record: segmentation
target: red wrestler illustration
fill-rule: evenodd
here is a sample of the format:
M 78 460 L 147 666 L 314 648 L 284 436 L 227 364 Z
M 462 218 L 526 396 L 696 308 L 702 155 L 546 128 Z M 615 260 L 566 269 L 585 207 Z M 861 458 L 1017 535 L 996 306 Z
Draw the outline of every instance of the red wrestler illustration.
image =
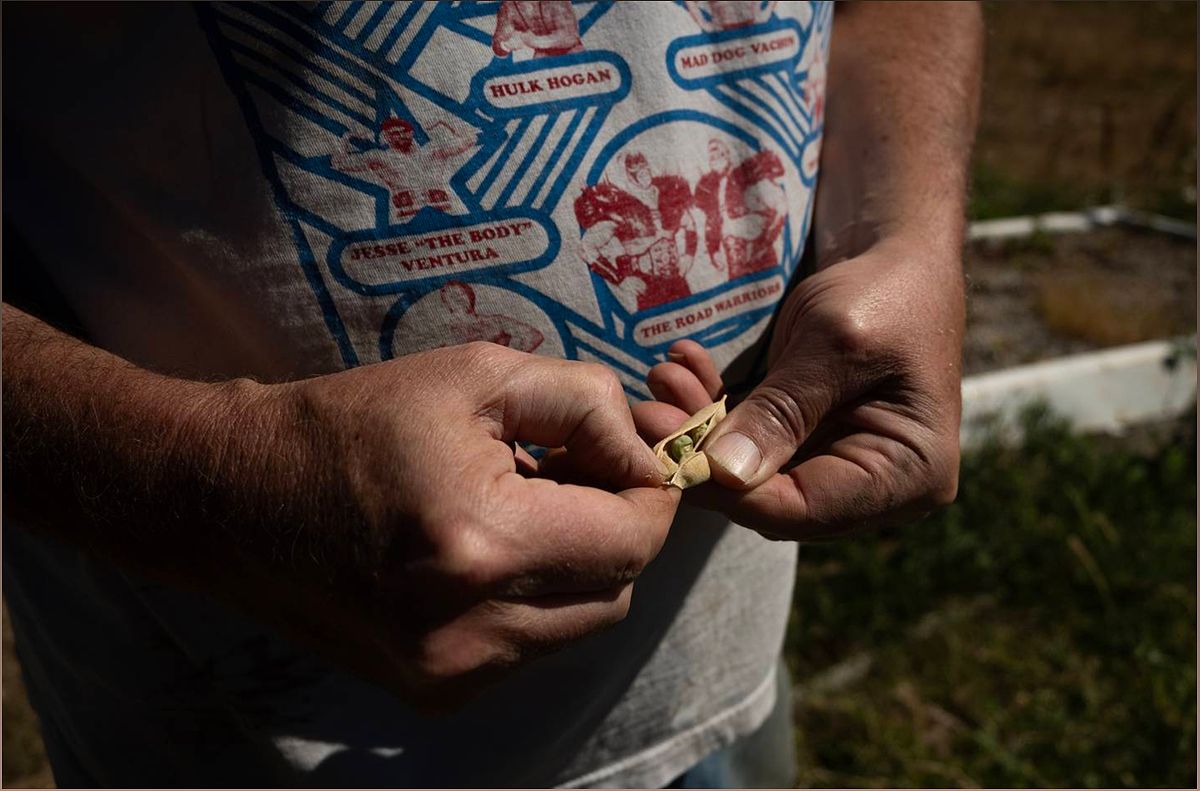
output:
M 823 122 L 825 99 L 826 71 L 824 52 L 818 42 L 813 47 L 805 78 L 801 86 L 804 101 L 812 115 L 812 129 L 819 129 Z M 820 148 L 820 138 L 808 142 L 803 151 L 801 164 L 803 176 L 809 179 L 815 178 L 819 164 Z
M 573 204 L 577 220 L 584 230 L 579 249 L 580 255 L 590 268 L 613 286 L 613 292 L 629 311 L 640 311 L 687 296 L 691 291 L 684 276 L 691 266 L 698 247 L 698 234 L 689 210 L 692 205 L 691 191 L 685 179 L 674 175 L 654 175 L 644 154 L 636 151 L 616 159 L 613 177 L 585 189 Z
M 705 242 L 708 253 L 718 267 L 726 270 L 729 280 L 774 266 L 779 262 L 775 247 L 786 220 L 786 197 L 780 180 L 784 175 L 784 169 L 778 157 L 771 151 L 759 151 L 734 166 L 732 153 L 727 143 L 712 138 L 708 145 L 710 171 L 704 174 L 697 184 L 694 201 L 705 217 Z
M 584 51 L 577 22 L 570 0 L 503 0 L 497 13 L 496 26 L 492 41 L 492 48 L 498 57 L 512 56 L 514 62 Z
M 802 88 L 804 100 L 812 114 L 812 121 L 813 127 L 819 127 L 823 119 L 825 99 L 826 71 L 824 52 L 818 42 L 812 49 L 812 56 Z
M 444 345 L 453 345 L 479 341 L 491 342 L 521 351 L 532 352 L 542 344 L 544 337 L 540 331 L 529 325 L 507 316 L 492 314 L 479 315 L 476 311 L 474 290 L 466 283 L 451 281 L 440 289 L 439 296 L 449 318 L 446 328 L 451 341 Z
M 429 127 L 430 141 L 422 147 L 415 143 L 412 123 L 393 116 L 382 123 L 379 134 L 384 147 L 356 151 L 352 149 L 352 138 L 370 139 L 374 136 L 366 129 L 348 130 L 342 137 L 342 150 L 331 155 L 331 165 L 344 173 L 351 173 L 376 183 L 390 190 L 394 219 L 408 219 L 426 206 L 444 212 L 456 214 L 466 211 L 449 186 L 449 180 L 454 171 L 453 159 L 478 146 L 477 132 L 462 133 L 440 120 Z M 439 129 L 444 131 L 438 139 L 433 136 Z
M 708 32 L 735 29 L 765 22 L 771 17 L 776 1 L 762 2 L 756 0 L 686 0 L 687 9 L 701 30 Z

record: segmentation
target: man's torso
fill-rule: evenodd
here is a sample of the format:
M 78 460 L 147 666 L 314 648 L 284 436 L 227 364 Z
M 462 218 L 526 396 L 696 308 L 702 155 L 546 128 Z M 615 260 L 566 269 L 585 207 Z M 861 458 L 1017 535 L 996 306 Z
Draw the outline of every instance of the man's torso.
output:
M 821 129 L 807 66 L 824 60 L 832 11 L 825 4 L 778 3 L 762 23 L 706 34 L 681 3 L 573 3 L 581 49 L 517 61 L 493 40 L 500 3 L 340 3 L 131 7 L 87 22 L 26 9 L 21 36 L 5 35 L 6 66 L 20 64 L 27 77 L 6 80 L 6 149 L 7 211 L 95 342 L 142 365 L 205 378 L 242 375 L 277 381 L 386 360 L 479 335 L 518 339 L 535 353 L 601 362 L 617 371 L 631 398 L 648 398 L 643 377 L 676 339 L 693 338 L 709 348 L 735 388 L 751 376 L 771 317 L 799 263 L 810 220 Z M 43 667 L 43 713 L 100 782 L 117 777 L 110 753 L 123 742 L 87 708 L 108 695 L 140 722 L 126 744 L 154 750 L 155 740 L 203 739 L 205 721 L 226 734 L 211 756 L 163 751 L 155 765 L 197 779 L 233 760 L 265 780 L 369 785 L 663 783 L 705 753 L 752 727 L 770 708 L 771 675 L 786 616 L 793 552 L 709 515 L 685 511 L 663 553 L 646 572 L 628 622 L 550 659 L 444 723 L 431 724 L 380 692 L 330 670 L 202 599 L 146 586 L 66 550 L 20 537 L 28 568 L 6 563 L 6 588 L 30 662 Z M 765 150 L 783 165 L 771 182 L 788 200 L 783 226 L 756 240 L 756 267 L 721 268 L 704 242 L 710 219 L 696 202 L 713 140 L 729 150 L 735 166 Z M 639 153 L 655 179 L 671 178 L 676 228 L 693 227 L 699 244 L 664 228 L 664 207 L 648 206 L 661 249 L 644 271 L 601 269 L 584 245 L 574 204 L 589 187 L 630 188 L 623 162 Z M 339 170 L 332 161 L 349 129 L 369 129 L 383 153 L 382 125 L 394 117 L 413 126 L 414 152 L 434 151 L 446 126 L 476 134 L 476 146 L 444 159 L 377 153 L 389 169 L 418 168 L 384 178 Z M 70 656 L 97 636 L 93 623 L 117 630 L 106 688 Z M 396 210 L 398 188 L 445 189 L 449 196 Z M 445 288 L 471 289 L 473 320 L 447 309 Z M 622 276 L 650 281 L 636 301 L 619 299 Z M 134 675 L 113 669 L 136 653 L 146 667 Z

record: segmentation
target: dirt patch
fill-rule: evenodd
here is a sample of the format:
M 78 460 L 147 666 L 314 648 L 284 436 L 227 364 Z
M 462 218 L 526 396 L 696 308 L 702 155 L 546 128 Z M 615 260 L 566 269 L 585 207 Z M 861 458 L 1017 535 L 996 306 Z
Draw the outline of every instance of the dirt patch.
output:
M 983 102 L 976 148 L 973 217 L 998 217 L 1115 201 L 1187 219 L 1196 215 L 1196 4 L 1175 2 L 1101 3 L 996 2 L 984 4 L 987 33 Z
M 1194 242 L 1123 228 L 1110 228 L 1082 234 L 1038 235 L 1025 239 L 975 242 L 968 246 L 964 265 L 968 280 L 968 318 L 964 354 L 964 373 L 972 374 L 1093 349 L 1196 333 L 1196 248 Z

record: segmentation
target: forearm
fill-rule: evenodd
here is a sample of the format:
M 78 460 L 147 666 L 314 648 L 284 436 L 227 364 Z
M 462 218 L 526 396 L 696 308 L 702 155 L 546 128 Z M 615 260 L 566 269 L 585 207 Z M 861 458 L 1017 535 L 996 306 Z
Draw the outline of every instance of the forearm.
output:
M 916 240 L 940 250 L 958 250 L 963 233 L 968 163 L 978 110 L 982 51 L 981 11 L 975 3 L 886 3 L 864 2 L 839 5 L 831 46 L 826 121 L 814 229 L 820 268 L 860 254 L 886 239 Z
M 242 417 L 234 410 L 239 383 L 211 384 L 177 379 L 148 371 L 58 331 L 30 315 L 5 304 L 3 312 L 3 421 L 5 481 L 3 503 L 9 522 L 40 532 L 47 532 L 161 577 L 195 584 L 204 570 L 231 558 L 232 504 L 222 489 L 224 472 L 247 462 L 230 456 L 247 455 L 244 446 L 229 441 Z

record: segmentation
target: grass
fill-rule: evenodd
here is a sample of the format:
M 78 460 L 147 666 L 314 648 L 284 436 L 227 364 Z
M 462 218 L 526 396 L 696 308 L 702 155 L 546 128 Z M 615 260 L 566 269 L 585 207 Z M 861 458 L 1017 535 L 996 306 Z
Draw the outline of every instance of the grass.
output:
M 1196 766 L 1195 653 L 1196 464 L 1194 419 L 1123 442 L 1073 435 L 1065 424 L 1040 411 L 1026 416 L 1028 439 L 1019 449 L 992 443 L 965 459 L 958 503 L 915 527 L 849 542 L 808 547 L 802 551 L 788 657 L 801 686 L 796 708 L 801 784 L 825 786 L 1194 787 Z
M 971 196 L 967 215 L 972 219 L 979 220 L 1038 214 L 1046 212 L 1075 210 L 1081 207 L 1105 203 L 1112 198 L 1105 189 L 1084 189 L 1077 184 L 1051 182 L 1045 183 L 1025 179 L 982 164 L 976 164 L 972 175 Z

